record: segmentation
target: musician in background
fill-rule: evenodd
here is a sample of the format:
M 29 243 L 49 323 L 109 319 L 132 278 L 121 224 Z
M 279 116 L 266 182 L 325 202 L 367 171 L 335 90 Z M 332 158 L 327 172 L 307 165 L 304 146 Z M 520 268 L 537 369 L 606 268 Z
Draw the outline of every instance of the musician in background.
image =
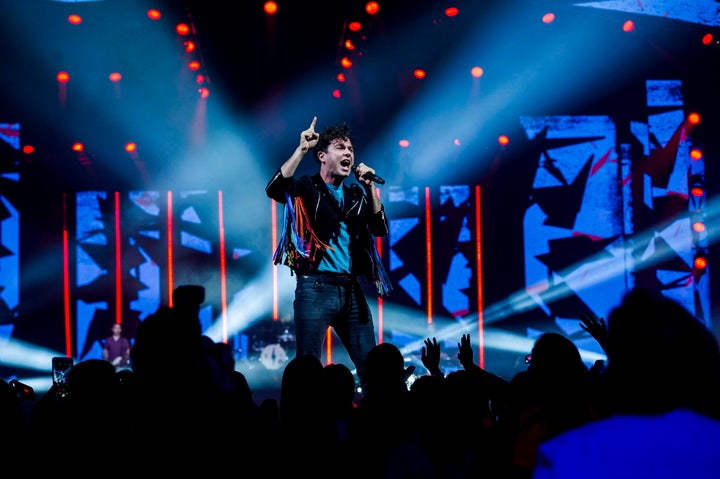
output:
M 130 368 L 130 341 L 122 335 L 122 325 L 119 323 L 114 323 L 111 328 L 111 335 L 106 338 L 103 342 L 102 358 L 112 363 L 116 370 L 126 369 Z

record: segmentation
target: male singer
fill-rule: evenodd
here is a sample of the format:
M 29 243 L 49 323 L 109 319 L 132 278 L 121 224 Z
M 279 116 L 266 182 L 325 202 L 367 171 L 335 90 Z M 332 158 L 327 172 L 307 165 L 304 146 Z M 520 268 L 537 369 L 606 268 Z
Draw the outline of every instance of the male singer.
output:
M 359 280 L 372 280 L 379 296 L 390 294 L 392 287 L 375 247 L 375 237 L 384 237 L 388 232 L 388 222 L 374 183 L 384 181 L 376 176 L 374 169 L 362 163 L 354 166 L 355 154 L 350 128 L 346 125 L 328 127 L 319 133 L 314 130 L 318 117 L 314 117 L 308 129 L 301 132 L 299 144 L 266 186 L 267 196 L 285 205 L 285 221 L 283 235 L 273 257 L 274 264 L 286 264 L 297 277 L 293 307 L 296 342 L 296 356 L 311 354 L 320 358 L 328 327 L 332 327 L 346 349 L 355 367 L 358 379 L 362 382 L 365 356 L 376 343 L 372 315 Z M 318 173 L 295 178 L 294 174 L 304 156 L 311 148 L 320 169 Z M 344 183 L 353 171 L 357 182 Z

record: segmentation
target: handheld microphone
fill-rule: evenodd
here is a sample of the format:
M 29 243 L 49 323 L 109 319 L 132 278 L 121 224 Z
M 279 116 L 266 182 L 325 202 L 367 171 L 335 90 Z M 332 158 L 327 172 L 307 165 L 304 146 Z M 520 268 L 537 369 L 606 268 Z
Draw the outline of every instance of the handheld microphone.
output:
M 375 174 L 370 172 L 366 172 L 362 177 L 366 179 L 368 179 L 376 183 L 381 184 L 385 184 L 385 180 Z M 354 165 L 351 168 L 352 171 L 355 172 L 358 166 Z

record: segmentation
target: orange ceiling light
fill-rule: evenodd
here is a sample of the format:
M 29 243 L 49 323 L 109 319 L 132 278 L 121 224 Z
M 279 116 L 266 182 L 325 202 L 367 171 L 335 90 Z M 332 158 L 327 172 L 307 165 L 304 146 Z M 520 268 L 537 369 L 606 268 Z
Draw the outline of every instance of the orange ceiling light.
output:
M 694 160 L 699 160 L 703 158 L 703 154 L 702 150 L 698 147 L 694 146 L 690 150 L 689 154 L 691 159 Z
M 699 270 L 704 270 L 707 266 L 707 258 L 703 255 L 699 255 L 694 258 L 693 263 L 694 267 Z
M 69 23 L 74 25 L 78 25 L 82 23 L 82 18 L 80 15 L 76 14 L 70 14 L 67 19 Z
M 458 15 L 459 13 L 459 9 L 456 7 L 449 7 L 445 9 L 445 12 L 444 12 L 447 17 L 454 17 Z
M 70 80 L 70 76 L 67 72 L 61 71 L 62 72 L 58 72 L 56 76 L 56 80 L 60 83 L 66 83 Z
M 278 6 L 276 2 L 272 1 L 268 1 L 263 4 L 263 9 L 265 13 L 269 15 L 273 15 L 277 13 L 278 9 Z
M 365 9 L 366 13 L 372 15 L 377 14 L 380 8 L 378 2 L 372 1 L 367 3 L 366 2 Z
M 156 9 L 151 9 L 147 11 L 147 17 L 151 19 L 152 20 L 159 20 L 162 16 L 160 11 Z

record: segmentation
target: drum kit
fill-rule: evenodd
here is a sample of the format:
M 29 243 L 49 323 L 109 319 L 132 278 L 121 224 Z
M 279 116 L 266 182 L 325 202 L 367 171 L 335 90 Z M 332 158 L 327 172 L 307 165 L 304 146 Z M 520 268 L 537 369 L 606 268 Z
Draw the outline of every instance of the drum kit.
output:
M 281 323 L 279 329 L 276 322 L 271 322 L 270 326 L 262 328 L 255 334 L 250 335 L 251 342 L 248 357 L 249 360 L 258 360 L 266 369 L 275 370 L 282 368 L 289 359 L 289 352 L 295 350 L 295 337 L 291 323 Z

